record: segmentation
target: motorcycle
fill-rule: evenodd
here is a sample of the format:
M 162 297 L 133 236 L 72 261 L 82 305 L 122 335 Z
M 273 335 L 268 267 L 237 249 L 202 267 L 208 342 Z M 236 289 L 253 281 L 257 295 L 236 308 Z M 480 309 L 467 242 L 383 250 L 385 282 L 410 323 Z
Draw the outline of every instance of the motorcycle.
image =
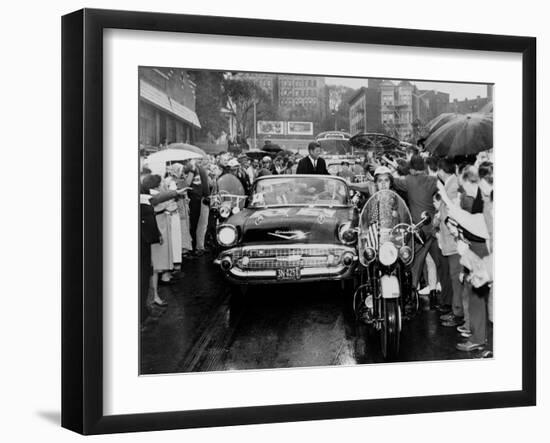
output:
M 217 192 L 210 196 L 210 214 L 214 220 L 212 224 L 212 237 L 216 243 L 215 228 L 220 224 L 224 223 L 231 215 L 240 212 L 244 207 L 246 202 L 247 196 L 243 187 L 239 179 L 235 176 L 231 174 L 225 174 L 218 178 L 216 185 Z
M 358 284 L 353 297 L 353 309 L 357 321 L 364 323 L 379 334 L 383 357 L 387 360 L 394 360 L 399 352 L 403 316 L 412 317 L 419 309 L 419 296 L 412 284 L 411 266 L 414 258 L 415 241 L 423 244 L 420 228 L 431 221 L 430 215 L 424 211 L 421 221 L 417 224 L 413 224 L 409 209 L 401 197 L 391 190 L 380 190 L 370 197 L 360 213 L 358 231 L 358 253 L 360 262 Z

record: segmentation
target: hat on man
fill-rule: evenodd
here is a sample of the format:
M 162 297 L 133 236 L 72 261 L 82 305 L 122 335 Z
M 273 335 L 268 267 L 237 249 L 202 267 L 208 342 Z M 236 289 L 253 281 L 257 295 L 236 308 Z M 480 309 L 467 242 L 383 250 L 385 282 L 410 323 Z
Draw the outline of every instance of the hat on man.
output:
M 270 156 L 265 156 L 262 158 L 262 162 L 271 162 L 272 160 Z
M 240 165 L 237 159 L 231 159 L 228 163 L 228 167 L 230 168 L 239 167 Z

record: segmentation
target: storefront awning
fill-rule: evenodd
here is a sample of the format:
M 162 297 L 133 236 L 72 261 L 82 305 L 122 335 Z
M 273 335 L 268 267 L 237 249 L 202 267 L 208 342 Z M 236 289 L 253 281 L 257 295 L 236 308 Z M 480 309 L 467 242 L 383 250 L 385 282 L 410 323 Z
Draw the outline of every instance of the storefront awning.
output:
M 140 80 L 140 98 L 149 102 L 155 106 L 196 127 L 201 128 L 200 122 L 196 113 L 182 104 L 174 100 L 165 93 L 143 80 Z

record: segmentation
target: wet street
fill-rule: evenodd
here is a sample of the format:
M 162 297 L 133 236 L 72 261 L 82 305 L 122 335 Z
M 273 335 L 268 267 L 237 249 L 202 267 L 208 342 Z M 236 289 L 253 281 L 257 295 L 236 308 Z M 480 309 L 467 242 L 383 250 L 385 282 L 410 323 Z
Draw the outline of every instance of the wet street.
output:
M 341 293 L 338 283 L 308 284 L 290 284 L 253 288 L 243 297 L 233 296 L 216 265 L 212 264 L 212 256 L 208 254 L 202 257 L 186 260 L 183 264 L 183 277 L 172 284 L 160 287 L 160 296 L 170 304 L 165 308 L 156 308 L 141 330 L 141 374 L 154 374 L 199 371 L 213 371 L 314 366 L 349 365 L 383 362 L 378 339 L 375 334 L 368 335 L 364 326 L 357 330 L 350 308 Z M 480 357 L 479 351 L 468 353 L 455 350 L 456 343 L 462 340 L 455 328 L 440 326 L 438 312 L 422 309 L 415 318 L 404 322 L 398 361 L 416 361 L 443 360 Z

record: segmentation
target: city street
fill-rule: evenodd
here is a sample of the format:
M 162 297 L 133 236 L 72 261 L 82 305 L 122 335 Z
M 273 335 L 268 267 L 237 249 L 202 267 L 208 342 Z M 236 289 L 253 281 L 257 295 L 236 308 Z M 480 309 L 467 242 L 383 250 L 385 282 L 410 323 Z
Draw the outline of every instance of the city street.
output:
M 170 304 L 165 308 L 155 308 L 152 315 L 146 322 L 141 334 L 141 373 L 145 374 L 318 366 L 367 364 L 383 362 L 377 335 L 366 337 L 364 327 L 357 331 L 354 321 L 336 284 L 275 285 L 251 289 L 245 298 L 232 295 L 211 255 L 207 254 L 201 257 L 187 260 L 183 263 L 183 277 L 170 285 L 160 287 L 161 296 Z M 460 352 L 454 349 L 457 342 L 462 341 L 456 329 L 441 326 L 436 312 L 423 309 L 414 319 L 404 322 L 399 361 L 420 361 L 443 360 L 479 357 L 479 352 Z

